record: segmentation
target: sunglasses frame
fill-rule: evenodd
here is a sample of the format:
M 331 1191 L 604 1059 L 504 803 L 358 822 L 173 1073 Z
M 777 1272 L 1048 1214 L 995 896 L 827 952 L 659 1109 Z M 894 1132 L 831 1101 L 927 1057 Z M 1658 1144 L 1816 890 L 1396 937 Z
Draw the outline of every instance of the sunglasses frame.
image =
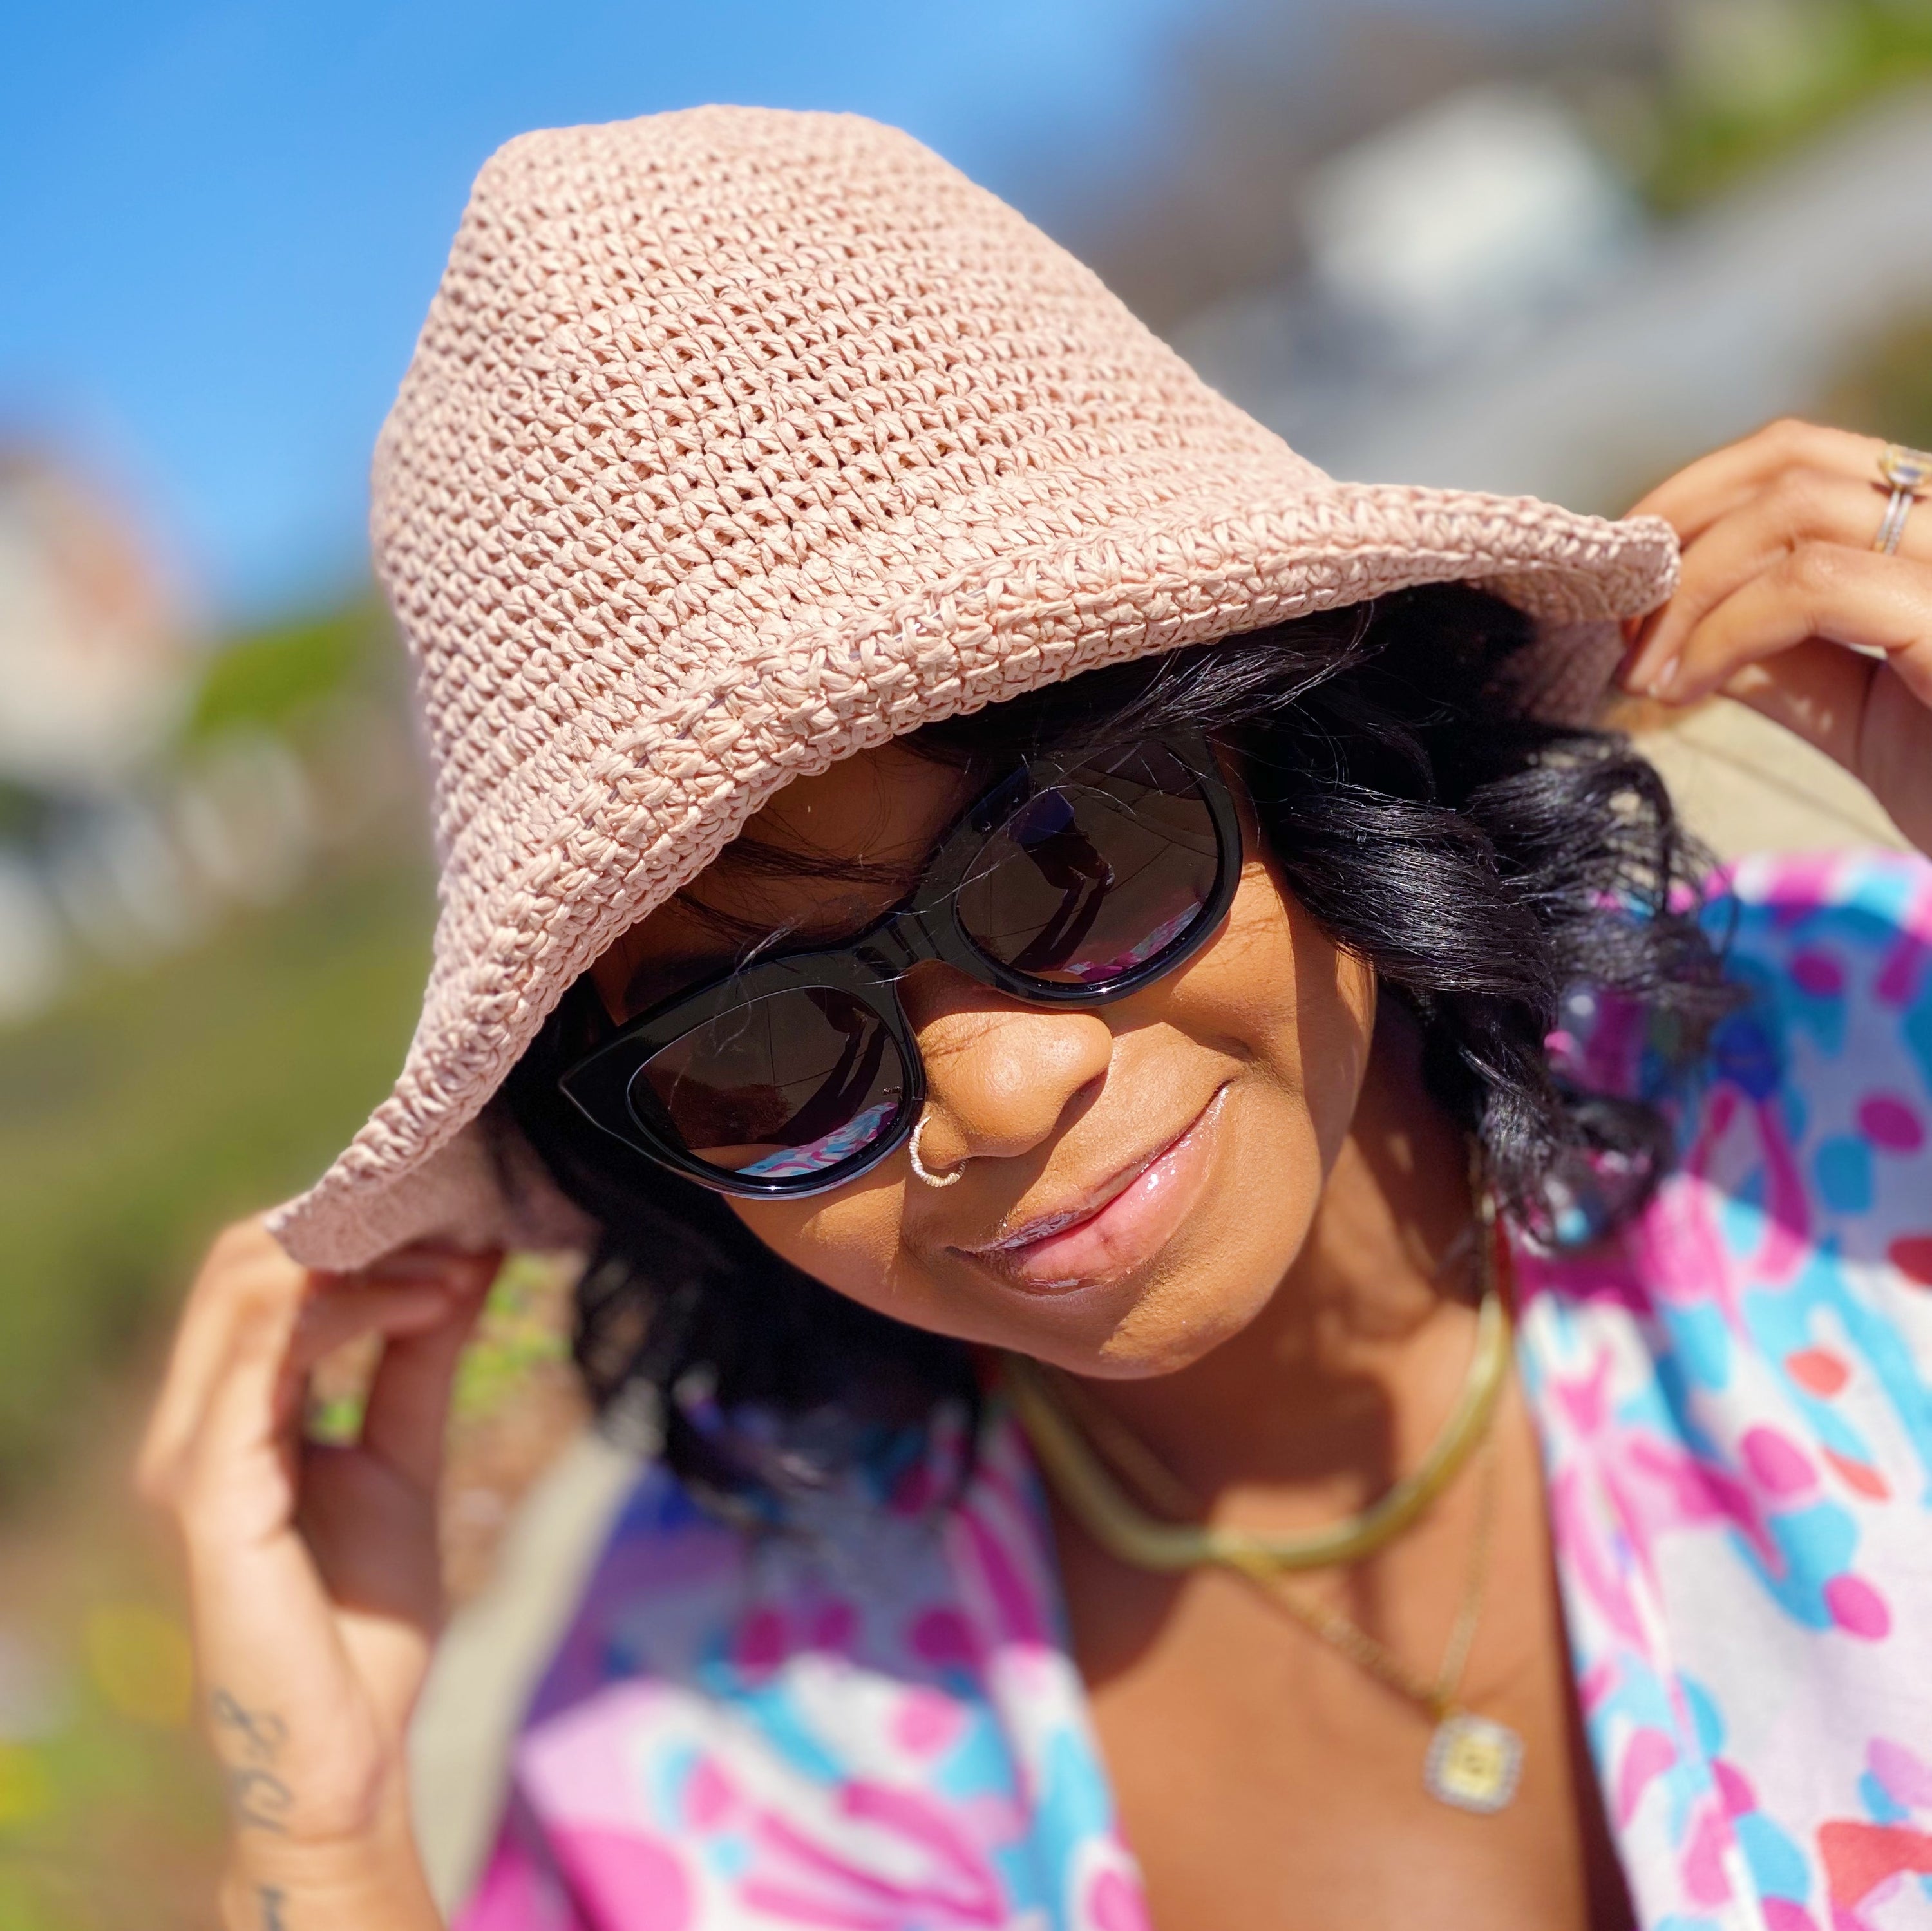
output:
M 1096 1009 L 1127 997 L 1185 964 L 1208 942 L 1225 919 L 1239 882 L 1243 846 L 1235 801 L 1204 734 L 1169 730 L 1136 739 L 1123 749 L 1156 745 L 1187 771 L 1206 804 L 1217 844 L 1216 881 L 1193 922 L 1160 953 L 1105 982 L 1072 985 L 1042 981 L 992 960 L 975 946 L 959 923 L 955 898 L 984 845 L 1031 798 L 1111 753 L 1092 750 L 1030 755 L 963 811 L 937 841 L 933 859 L 911 895 L 856 936 L 838 944 L 764 958 L 705 985 L 672 995 L 624 1024 L 557 1077 L 558 1089 L 591 1124 L 670 1171 L 720 1193 L 743 1198 L 799 1199 L 832 1191 L 883 1164 L 910 1140 L 927 1094 L 922 1056 L 896 990 L 898 982 L 920 964 L 944 963 L 1023 1003 L 1042 1008 Z M 746 1179 L 706 1162 L 657 1134 L 631 1105 L 630 1090 L 652 1057 L 728 1011 L 788 990 L 838 991 L 858 1000 L 884 1024 L 906 1071 L 905 1089 L 897 1117 L 878 1140 L 817 1174 Z M 596 1006 L 595 1020 L 610 1027 L 586 973 L 566 996 Z

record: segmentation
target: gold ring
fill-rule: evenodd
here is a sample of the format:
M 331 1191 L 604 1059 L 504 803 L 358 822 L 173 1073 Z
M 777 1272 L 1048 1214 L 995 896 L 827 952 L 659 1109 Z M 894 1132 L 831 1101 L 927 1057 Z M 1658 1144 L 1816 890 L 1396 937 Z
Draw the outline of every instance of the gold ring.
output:
M 1880 479 L 1892 492 L 1873 548 L 1888 556 L 1895 553 L 1901 541 L 1907 518 L 1920 493 L 1932 480 L 1932 454 L 1895 443 L 1888 445 L 1877 460 Z

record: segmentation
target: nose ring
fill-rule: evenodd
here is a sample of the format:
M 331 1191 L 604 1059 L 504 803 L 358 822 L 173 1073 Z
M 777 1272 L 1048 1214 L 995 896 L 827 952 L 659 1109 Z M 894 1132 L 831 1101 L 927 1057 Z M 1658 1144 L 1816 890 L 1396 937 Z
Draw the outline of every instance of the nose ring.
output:
M 940 1176 L 929 1171 L 921 1158 L 920 1141 L 931 1115 L 923 1111 L 908 1143 L 910 1162 L 916 1177 L 928 1186 L 937 1188 L 950 1187 L 963 1178 L 964 1162 L 951 1172 Z

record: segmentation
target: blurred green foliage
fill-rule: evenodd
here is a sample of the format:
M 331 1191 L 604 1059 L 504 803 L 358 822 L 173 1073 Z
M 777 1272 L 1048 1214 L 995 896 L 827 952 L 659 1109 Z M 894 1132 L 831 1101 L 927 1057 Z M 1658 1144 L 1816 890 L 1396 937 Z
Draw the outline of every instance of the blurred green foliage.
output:
M 296 897 L 270 909 L 236 909 L 190 949 L 130 971 L 89 966 L 51 1013 L 0 1035 L 0 1507 L 65 1447 L 86 1393 L 161 1327 L 206 1237 L 224 1220 L 273 1204 L 312 1180 L 358 1126 L 393 1078 L 418 1010 L 431 932 L 434 893 L 412 805 L 400 805 L 410 822 L 366 827 L 351 849 L 338 849 Z M 373 594 L 320 616 L 237 640 L 209 654 L 185 735 L 190 743 L 238 727 L 274 730 L 299 745 L 306 721 L 346 691 L 394 703 L 401 658 Z
M 26 1741 L 0 1742 L 0 1931 L 185 1931 L 206 1925 L 222 1839 L 224 1806 L 212 1761 L 190 1726 L 185 1696 L 172 1696 L 170 1681 L 189 1669 L 187 1633 L 175 1612 L 153 1603 L 153 1582 L 124 1552 L 130 1525 L 111 1516 L 122 1549 L 90 1548 L 76 1564 L 76 1588 L 44 1609 L 65 1609 L 76 1653 L 60 1674 L 61 1720 L 46 1733 Z M 118 1659 L 100 1652 L 116 1627 L 136 1637 L 136 1651 Z
M 1828 391 L 1822 413 L 1833 423 L 1921 448 L 1932 448 L 1932 316 L 1920 315 L 1900 322 L 1874 342 Z
M 352 682 L 389 684 L 398 660 L 387 616 L 373 593 L 336 611 L 226 643 L 208 657 L 187 729 L 190 739 L 204 738 L 239 724 L 280 727 Z
M 1722 190 L 1757 167 L 1798 148 L 1823 128 L 1890 88 L 1932 76 L 1932 0 L 1728 0 L 1703 10 L 1730 15 L 1741 28 L 1735 51 L 1714 47 L 1703 71 L 1681 76 L 1664 92 L 1644 182 L 1649 199 L 1661 211 L 1675 212 Z
M 52 804 L 44 793 L 4 778 L 0 778 L 0 840 L 30 840 L 39 834 L 50 816 Z
M 206 943 L 135 976 L 98 975 L 38 1024 L 0 1034 L 0 1226 L 6 1229 L 4 1282 L 0 1282 L 0 1502 L 63 1447 L 83 1388 L 154 1332 L 185 1282 L 202 1243 L 224 1220 L 271 1204 L 311 1180 L 354 1131 L 394 1077 L 420 1002 L 431 925 L 430 880 L 418 862 L 370 859 L 324 878 L 298 900 L 233 921 Z
M 53 1695 L 38 1726 L 0 1741 L 0 1931 L 187 1931 L 205 1924 L 223 1828 L 218 1780 L 190 1723 L 188 1645 L 175 1591 L 142 1534 L 124 1474 L 158 1345 L 207 1239 L 224 1221 L 274 1203 L 314 1179 L 388 1088 L 418 1012 L 433 925 L 433 880 L 396 733 L 374 718 L 367 747 L 383 805 L 371 819 L 334 825 L 298 895 L 271 908 L 235 907 L 190 949 L 131 969 L 90 964 L 45 1018 L 0 1032 L 0 1645 L 39 1658 Z M 246 638 L 211 655 L 183 742 L 188 751 L 234 729 L 274 732 L 298 757 L 325 756 L 333 732 L 398 697 L 400 659 L 379 606 L 366 600 L 323 617 Z M 564 1357 L 554 1266 L 520 1255 L 503 1270 L 458 1376 L 457 1420 L 488 1425 L 532 1375 Z M 352 1429 L 359 1402 L 347 1395 L 320 1417 L 323 1433 Z
M 55 1537 L 58 1570 L 43 1577 L 32 1606 L 8 1603 L 0 1639 L 25 1638 L 52 1691 L 43 1720 L 26 1736 L 0 1739 L 0 1931 L 202 1931 L 223 1840 L 224 1808 L 214 1762 L 192 1725 L 192 1663 L 178 1585 L 157 1562 L 157 1545 L 140 1534 L 122 1470 L 129 1453 L 122 1425 L 105 1455 L 91 1453 L 59 1476 L 34 1515 L 40 1534 Z M 553 1258 L 513 1255 L 491 1289 L 478 1333 L 460 1368 L 455 1402 L 459 1465 L 464 1424 L 488 1424 L 512 1405 L 536 1371 L 562 1362 L 568 1351 L 557 1315 L 568 1274 Z M 361 1418 L 360 1393 L 343 1393 L 311 1411 L 308 1432 L 317 1439 L 352 1439 Z M 359 1389 L 368 1361 L 346 1364 Z
M 556 1265 L 555 1257 L 530 1254 L 511 1254 L 490 1290 L 478 1336 L 460 1364 L 452 1410 L 458 1424 L 501 1413 L 538 1368 L 568 1360 L 569 1342 L 556 1317 Z

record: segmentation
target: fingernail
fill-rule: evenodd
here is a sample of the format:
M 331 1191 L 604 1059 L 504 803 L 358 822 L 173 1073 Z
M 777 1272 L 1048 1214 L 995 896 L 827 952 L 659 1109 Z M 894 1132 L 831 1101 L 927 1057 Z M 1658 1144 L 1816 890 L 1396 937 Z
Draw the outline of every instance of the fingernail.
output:
M 1626 691 L 1636 694 L 1648 694 L 1651 682 L 1646 667 L 1652 656 L 1646 639 L 1640 638 L 1628 648 L 1617 672 L 1617 681 Z
M 1655 698 L 1664 699 L 1669 696 L 1676 682 L 1681 664 L 1681 658 L 1672 655 L 1644 686 L 1646 694 Z

